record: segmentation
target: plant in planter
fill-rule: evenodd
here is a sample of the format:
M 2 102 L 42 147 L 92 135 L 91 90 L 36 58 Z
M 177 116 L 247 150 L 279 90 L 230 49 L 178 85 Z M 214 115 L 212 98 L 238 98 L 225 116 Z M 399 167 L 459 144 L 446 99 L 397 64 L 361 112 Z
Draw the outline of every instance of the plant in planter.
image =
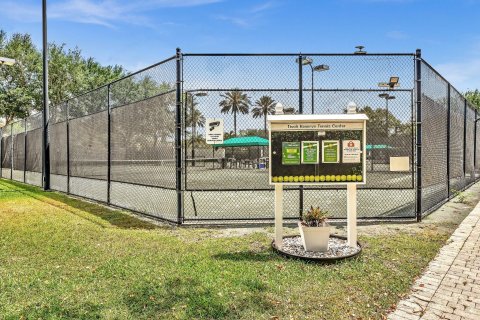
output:
M 319 207 L 315 208 L 312 205 L 311 208 L 303 215 L 302 219 L 298 223 L 303 244 L 305 250 L 308 251 L 320 252 L 324 252 L 328 250 L 328 243 L 330 235 L 330 227 L 327 222 L 329 216 L 328 212 L 320 209 Z

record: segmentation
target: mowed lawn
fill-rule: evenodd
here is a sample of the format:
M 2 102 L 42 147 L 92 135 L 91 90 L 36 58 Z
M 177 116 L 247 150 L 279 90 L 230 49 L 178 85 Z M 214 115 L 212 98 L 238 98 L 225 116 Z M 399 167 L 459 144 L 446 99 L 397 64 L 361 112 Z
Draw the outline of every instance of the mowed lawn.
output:
M 404 233 L 359 238 L 364 245 L 364 252 L 357 258 L 339 263 L 323 265 L 285 259 L 276 255 L 270 248 L 271 237 L 265 233 L 226 237 L 220 229 L 179 228 L 169 226 L 159 227 L 140 220 L 124 212 L 112 210 L 55 193 L 44 193 L 37 188 L 0 180 L 0 316 L 7 319 L 53 319 L 66 318 L 95 319 L 374 319 L 381 319 L 409 288 L 414 279 L 435 255 L 448 237 L 446 233 L 439 234 L 431 230 L 422 230 L 413 235 Z

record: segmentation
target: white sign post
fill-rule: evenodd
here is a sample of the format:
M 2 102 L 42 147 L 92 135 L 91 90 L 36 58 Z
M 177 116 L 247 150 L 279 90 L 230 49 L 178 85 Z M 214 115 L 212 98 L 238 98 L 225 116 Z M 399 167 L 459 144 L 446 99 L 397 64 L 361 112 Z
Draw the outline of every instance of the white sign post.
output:
M 347 185 L 347 239 L 349 246 L 357 247 L 357 184 L 366 184 L 366 122 L 369 118 L 364 114 L 351 114 L 321 115 L 272 115 L 267 117 L 269 128 L 269 146 L 270 152 L 269 173 L 270 183 L 275 186 L 275 247 L 281 249 L 283 241 L 283 185 Z
M 208 118 L 207 120 L 206 118 L 206 123 L 205 127 L 206 135 L 205 139 L 207 144 L 222 144 L 224 141 L 224 126 L 223 119 L 219 118 Z

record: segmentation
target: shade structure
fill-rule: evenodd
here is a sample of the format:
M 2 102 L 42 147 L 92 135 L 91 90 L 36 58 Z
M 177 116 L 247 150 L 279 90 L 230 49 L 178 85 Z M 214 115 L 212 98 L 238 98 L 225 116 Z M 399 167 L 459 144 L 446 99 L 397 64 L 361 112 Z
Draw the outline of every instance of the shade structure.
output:
M 216 148 L 221 147 L 238 147 L 259 146 L 268 146 L 269 144 L 268 140 L 257 136 L 248 136 L 246 137 L 238 137 L 232 138 L 225 140 L 223 144 L 218 144 L 212 145 Z

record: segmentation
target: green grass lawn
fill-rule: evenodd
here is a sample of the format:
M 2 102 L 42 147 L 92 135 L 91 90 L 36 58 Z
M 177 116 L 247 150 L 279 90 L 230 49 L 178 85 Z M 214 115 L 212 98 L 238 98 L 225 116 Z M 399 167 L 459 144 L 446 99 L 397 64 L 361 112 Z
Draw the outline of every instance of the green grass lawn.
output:
M 379 319 L 407 292 L 414 279 L 435 255 L 449 235 L 429 230 L 421 230 L 414 234 L 408 233 L 360 238 L 365 250 L 358 258 L 334 264 L 322 265 L 284 259 L 271 251 L 270 244 L 271 238 L 265 232 L 233 237 L 223 237 L 221 230 L 166 227 L 160 227 L 141 221 L 124 212 L 110 210 L 101 206 L 69 198 L 57 193 L 44 193 L 37 188 L 0 180 L 0 314 L 2 318 L 11 319 L 107 318 L 116 319 L 278 319 Z

